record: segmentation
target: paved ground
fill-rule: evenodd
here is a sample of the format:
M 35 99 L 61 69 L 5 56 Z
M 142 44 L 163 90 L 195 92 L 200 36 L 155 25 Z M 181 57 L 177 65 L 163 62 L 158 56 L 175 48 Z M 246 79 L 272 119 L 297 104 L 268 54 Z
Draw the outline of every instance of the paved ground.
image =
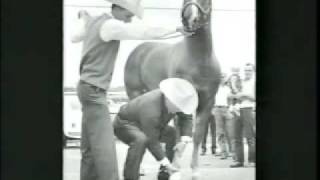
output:
M 250 167 L 238 168 L 229 168 L 229 166 L 232 162 L 231 158 L 224 160 L 220 160 L 219 157 L 216 157 L 210 154 L 204 156 L 200 156 L 200 168 L 201 176 L 200 180 L 255 180 L 255 168 Z M 79 148 L 68 148 L 64 150 L 64 180 L 79 180 L 80 160 L 80 152 Z M 146 175 L 141 178 L 141 180 L 156 180 L 156 176 L 158 168 L 159 168 L 157 163 L 149 152 L 147 152 L 142 162 L 142 166 L 145 171 Z M 184 158 L 182 161 L 182 180 L 191 180 L 191 170 L 190 166 L 192 149 L 192 145 L 190 144 L 184 153 Z M 121 142 L 117 142 L 117 155 L 119 163 L 119 173 L 122 174 L 123 166 L 127 150 L 127 146 Z

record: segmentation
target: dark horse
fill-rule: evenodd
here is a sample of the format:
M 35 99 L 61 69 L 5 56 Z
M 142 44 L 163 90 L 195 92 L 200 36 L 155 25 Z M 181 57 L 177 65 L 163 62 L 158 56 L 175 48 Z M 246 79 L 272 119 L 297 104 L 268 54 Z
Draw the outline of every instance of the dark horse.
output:
M 194 32 L 191 36 L 185 37 L 182 41 L 175 44 L 170 44 L 154 42 L 147 42 L 140 45 L 130 54 L 125 67 L 125 84 L 127 93 L 130 99 L 132 99 L 150 90 L 158 88 L 159 82 L 164 79 L 172 77 L 177 77 L 185 79 L 192 83 L 198 92 L 199 98 L 199 104 L 196 115 L 193 139 L 193 152 L 191 165 L 195 178 L 198 171 L 199 146 L 203 138 L 206 121 L 207 121 L 215 102 L 215 97 L 220 81 L 220 66 L 216 58 L 213 50 L 211 28 L 211 12 L 212 0 L 184 0 L 181 16 L 185 31 Z

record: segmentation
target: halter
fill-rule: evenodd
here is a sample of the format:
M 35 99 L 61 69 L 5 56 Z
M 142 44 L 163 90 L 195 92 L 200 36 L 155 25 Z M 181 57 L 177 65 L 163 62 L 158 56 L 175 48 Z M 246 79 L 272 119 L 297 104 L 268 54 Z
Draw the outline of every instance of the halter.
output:
M 209 16 L 211 12 L 211 7 L 209 7 L 206 9 L 205 9 L 197 2 L 191 1 L 187 3 L 183 6 L 181 14 L 181 17 L 183 17 L 184 13 L 186 10 L 186 8 L 192 5 L 196 6 L 200 11 L 203 14 L 204 18 L 204 22 L 200 24 L 196 27 L 194 31 L 195 31 L 209 24 L 208 19 Z

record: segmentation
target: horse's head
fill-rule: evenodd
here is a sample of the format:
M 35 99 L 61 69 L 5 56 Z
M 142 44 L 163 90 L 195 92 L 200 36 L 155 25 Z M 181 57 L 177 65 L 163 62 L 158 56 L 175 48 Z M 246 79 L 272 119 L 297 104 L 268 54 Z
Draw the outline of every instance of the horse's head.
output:
M 184 0 L 182 11 L 181 13 L 182 21 L 185 31 L 192 32 L 194 32 L 199 29 L 209 24 L 211 11 L 211 1 L 213 0 Z

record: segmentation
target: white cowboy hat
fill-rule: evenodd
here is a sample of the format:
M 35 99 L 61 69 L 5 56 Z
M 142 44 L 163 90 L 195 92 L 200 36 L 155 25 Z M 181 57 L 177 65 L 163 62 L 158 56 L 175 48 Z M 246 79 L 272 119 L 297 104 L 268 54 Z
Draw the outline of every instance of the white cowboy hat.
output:
M 193 114 L 198 106 L 198 96 L 197 92 L 192 84 L 186 80 L 178 78 L 169 78 L 160 82 L 159 86 L 162 93 L 176 106 L 184 113 L 187 114 Z
M 119 5 L 121 7 L 126 9 L 131 12 L 139 18 L 141 19 L 143 15 L 143 7 L 141 5 L 141 0 L 105 0 L 113 4 Z

